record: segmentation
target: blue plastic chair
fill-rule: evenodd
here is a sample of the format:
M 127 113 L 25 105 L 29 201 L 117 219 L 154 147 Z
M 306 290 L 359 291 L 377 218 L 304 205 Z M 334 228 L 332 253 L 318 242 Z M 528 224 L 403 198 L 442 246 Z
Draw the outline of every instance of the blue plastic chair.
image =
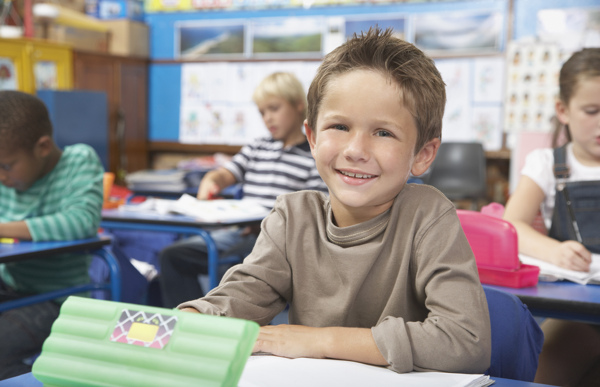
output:
M 487 299 L 491 323 L 492 345 L 491 365 L 486 373 L 492 377 L 496 377 L 533 382 L 538 366 L 538 360 L 544 340 L 543 332 L 525 305 L 514 295 L 491 288 L 483 286 Z

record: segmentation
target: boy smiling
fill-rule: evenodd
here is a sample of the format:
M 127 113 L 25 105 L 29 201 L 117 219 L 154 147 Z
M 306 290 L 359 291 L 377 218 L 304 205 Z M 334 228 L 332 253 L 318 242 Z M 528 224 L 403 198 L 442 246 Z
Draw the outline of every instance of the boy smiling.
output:
M 179 305 L 184 310 L 243 318 L 266 324 L 289 303 L 289 325 L 263 326 L 253 350 L 288 357 L 336 358 L 386 366 L 399 373 L 419 370 L 482 373 L 489 367 L 491 352 L 491 333 L 486 299 L 479 280 L 473 254 L 462 230 L 453 205 L 437 190 L 429 186 L 406 184 L 409 174 L 421 175 L 434 160 L 440 142 L 441 124 L 445 103 L 444 84 L 432 61 L 412 45 L 376 29 L 348 41 L 325 57 L 309 90 L 306 132 L 319 173 L 329 188 L 329 195 L 307 191 L 280 196 L 271 214 L 263 221 L 260 234 L 254 249 L 244 262 L 226 273 L 220 286 L 203 298 Z

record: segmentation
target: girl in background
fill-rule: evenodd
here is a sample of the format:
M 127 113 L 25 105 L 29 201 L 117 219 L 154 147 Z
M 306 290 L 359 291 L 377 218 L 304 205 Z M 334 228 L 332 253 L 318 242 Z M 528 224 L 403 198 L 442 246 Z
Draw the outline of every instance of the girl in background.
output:
M 560 124 L 557 128 L 557 133 L 564 130 L 567 140 L 565 145 L 552 149 L 537 149 L 528 155 L 517 188 L 508 201 L 503 217 L 514 225 L 518 232 L 520 253 L 540 259 L 571 270 L 589 271 L 593 253 L 600 254 L 600 48 L 589 48 L 574 53 L 561 68 L 559 80 L 559 99 L 556 103 L 556 115 Z M 545 338 L 535 382 L 565 386 L 586 385 L 585 379 L 597 386 L 598 380 L 592 374 L 598 371 L 597 363 L 600 359 L 600 326 L 562 320 L 546 319 L 542 325 Z M 532 227 L 533 222 L 540 209 L 549 235 L 541 234 Z

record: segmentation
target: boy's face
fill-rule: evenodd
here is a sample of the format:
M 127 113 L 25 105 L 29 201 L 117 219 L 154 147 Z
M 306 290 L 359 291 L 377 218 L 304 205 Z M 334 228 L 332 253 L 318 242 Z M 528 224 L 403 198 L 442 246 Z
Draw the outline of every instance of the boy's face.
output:
M 281 97 L 269 96 L 263 101 L 256 104 L 265 124 L 273 139 L 281 141 L 287 146 L 294 142 L 302 132 L 302 125 L 301 127 L 303 106 L 300 103 L 297 107 Z
M 44 158 L 46 154 L 45 147 L 40 147 L 40 142 L 45 136 L 36 144 L 32 150 L 20 149 L 12 150 L 5 147 L 0 147 L 0 184 L 9 188 L 13 188 L 20 192 L 26 191 L 44 174 L 45 162 Z
M 402 102 L 399 87 L 376 72 L 364 70 L 356 70 L 338 76 L 330 81 L 319 109 L 316 128 L 305 127 L 318 171 L 329 188 L 331 204 L 337 225 L 343 227 L 365 221 L 382 213 L 392 205 L 394 199 L 404 186 L 411 172 L 416 175 L 424 173 L 432 162 L 439 146 L 439 139 L 430 140 L 415 156 L 414 151 L 417 138 L 417 129 L 413 118 Z

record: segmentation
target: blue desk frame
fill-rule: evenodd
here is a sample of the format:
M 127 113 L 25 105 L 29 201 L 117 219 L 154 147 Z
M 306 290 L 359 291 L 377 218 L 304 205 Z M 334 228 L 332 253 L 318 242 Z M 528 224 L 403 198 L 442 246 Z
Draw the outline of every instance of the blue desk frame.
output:
M 216 223 L 200 221 L 194 218 L 181 215 L 163 215 L 138 212 L 114 210 L 102 210 L 102 216 L 101 227 L 108 231 L 112 229 L 118 229 L 163 232 L 169 232 L 186 235 L 196 235 L 201 237 L 205 241 L 207 249 L 209 284 L 211 290 L 219 285 L 219 273 L 218 266 L 226 264 L 232 264 L 239 263 L 243 257 L 231 257 L 219 258 L 219 253 L 215 243 L 207 230 L 237 225 L 241 226 L 246 225 L 259 223 L 263 218 L 259 218 L 251 220 L 232 222 Z
M 517 289 L 506 287 L 490 285 L 483 285 L 513 294 L 520 298 L 523 303 L 526 304 L 534 316 L 554 318 L 600 324 L 600 285 L 582 285 L 567 281 L 560 281 L 556 282 L 539 282 L 537 286 Z
M 119 301 L 121 292 L 121 280 L 120 267 L 117 260 L 110 251 L 111 238 L 103 236 L 86 239 L 69 241 L 33 242 L 25 241 L 14 244 L 0 244 L 0 263 L 5 263 L 40 258 L 50 255 L 75 252 L 88 253 L 100 256 L 108 265 L 110 277 L 107 283 L 90 283 L 21 298 L 14 300 L 0 303 L 0 312 L 66 296 L 94 290 L 110 290 L 112 301 Z

